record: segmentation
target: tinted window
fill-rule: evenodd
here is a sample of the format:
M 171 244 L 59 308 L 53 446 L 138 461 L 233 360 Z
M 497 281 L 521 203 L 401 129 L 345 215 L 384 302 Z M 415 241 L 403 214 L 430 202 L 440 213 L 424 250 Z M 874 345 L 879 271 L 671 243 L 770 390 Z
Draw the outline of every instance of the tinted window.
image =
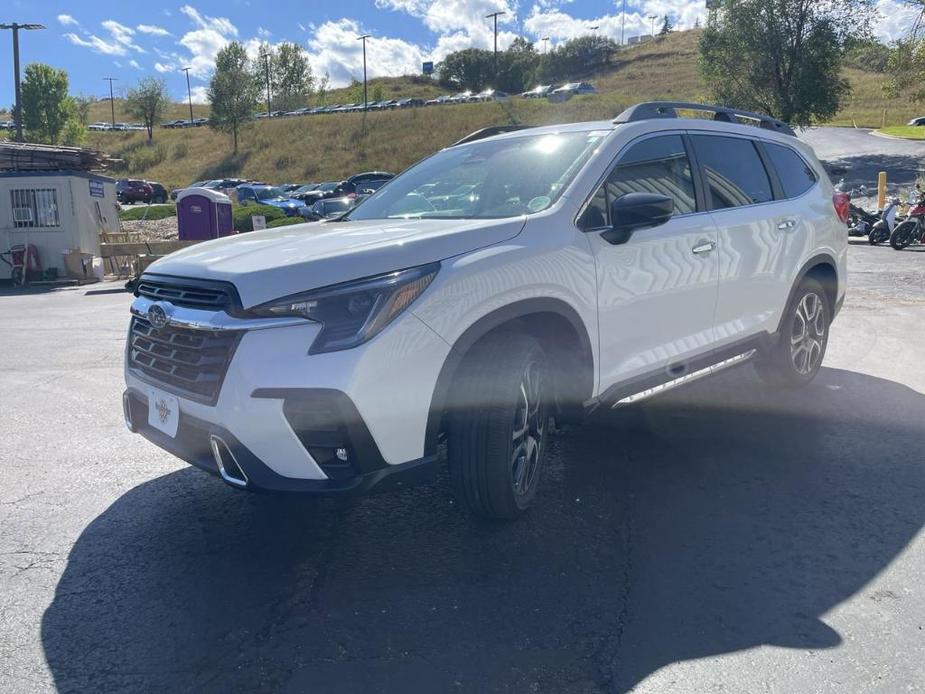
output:
M 696 200 L 690 164 L 682 139 L 679 135 L 668 135 L 644 140 L 631 146 L 622 156 L 604 184 L 597 190 L 581 220 L 581 228 L 597 228 L 609 224 L 609 205 L 617 198 L 628 193 L 654 193 L 668 196 L 674 200 L 674 214 L 681 214 L 696 212 Z
M 800 196 L 815 184 L 816 177 L 813 171 L 805 161 L 794 151 L 786 147 L 765 142 L 764 146 L 777 173 L 784 191 L 785 197 L 792 198 Z
M 699 162 L 706 176 L 708 186 L 707 197 L 711 204 L 711 209 L 721 209 L 766 202 L 773 199 L 771 186 L 767 173 L 752 141 L 744 139 L 715 136 L 694 135 L 692 139 Z

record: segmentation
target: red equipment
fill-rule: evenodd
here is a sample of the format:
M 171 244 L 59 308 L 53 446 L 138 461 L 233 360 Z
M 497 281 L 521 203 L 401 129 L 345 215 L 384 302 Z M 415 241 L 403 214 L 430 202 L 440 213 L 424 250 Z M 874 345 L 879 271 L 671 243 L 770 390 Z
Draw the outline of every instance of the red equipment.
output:
M 8 251 L 0 253 L 0 260 L 11 268 L 11 279 L 14 285 L 19 286 L 24 285 L 30 276 L 41 275 L 42 269 L 37 247 L 31 244 L 21 245 L 12 246 Z

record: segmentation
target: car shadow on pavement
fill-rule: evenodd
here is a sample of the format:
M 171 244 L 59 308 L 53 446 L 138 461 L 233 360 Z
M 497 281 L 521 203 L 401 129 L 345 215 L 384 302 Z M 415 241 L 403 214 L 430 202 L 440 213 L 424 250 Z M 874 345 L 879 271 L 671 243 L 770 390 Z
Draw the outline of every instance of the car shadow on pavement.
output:
M 844 638 L 822 616 L 861 591 L 903 550 L 925 522 L 925 472 L 919 461 L 925 397 L 897 382 L 826 368 L 807 390 L 770 393 L 744 368 L 621 412 L 605 414 L 556 438 L 538 505 L 513 525 L 477 522 L 460 511 L 443 485 L 346 501 L 257 496 L 238 492 L 191 468 L 157 478 L 128 491 L 88 526 L 75 544 L 41 627 L 46 659 L 60 691 L 479 691 L 626 691 L 666 664 L 768 644 L 810 650 L 837 647 Z

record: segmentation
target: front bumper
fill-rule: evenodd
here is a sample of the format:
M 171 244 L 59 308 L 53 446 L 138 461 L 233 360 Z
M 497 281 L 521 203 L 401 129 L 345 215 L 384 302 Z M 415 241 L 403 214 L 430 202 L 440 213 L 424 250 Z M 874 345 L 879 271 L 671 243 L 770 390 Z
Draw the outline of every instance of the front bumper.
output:
M 148 404 L 146 396 L 129 388 L 123 395 L 124 416 L 128 427 L 161 448 L 192 465 L 220 477 L 233 486 L 257 492 L 274 493 L 361 494 L 373 491 L 388 491 L 431 482 L 435 479 L 437 456 L 433 455 L 397 465 L 387 465 L 378 455 L 378 451 L 365 450 L 354 464 L 342 466 L 342 473 L 323 479 L 301 479 L 285 477 L 277 473 L 245 446 L 229 431 L 221 426 L 181 413 L 176 437 L 172 437 L 148 425 Z
M 402 482 L 406 477 L 419 478 L 435 457 L 433 448 L 424 450 L 431 403 L 437 378 L 450 347 L 412 313 L 406 312 L 372 341 L 350 350 L 312 355 L 307 353 L 320 327 L 303 320 L 247 320 L 234 318 L 223 312 L 174 308 L 170 323 L 194 331 L 236 331 L 240 336 L 215 400 L 189 397 L 133 367 L 126 358 L 126 419 L 131 429 L 183 460 L 214 473 L 220 473 L 210 444 L 213 436 L 225 443 L 247 476 L 246 488 L 253 490 L 327 492 L 361 491 Z M 175 439 L 148 425 L 148 397 L 152 387 L 176 395 L 179 407 L 179 429 Z M 139 296 L 133 305 L 134 315 L 143 315 L 153 302 Z M 347 461 L 337 461 L 334 456 L 339 448 L 347 450 Z

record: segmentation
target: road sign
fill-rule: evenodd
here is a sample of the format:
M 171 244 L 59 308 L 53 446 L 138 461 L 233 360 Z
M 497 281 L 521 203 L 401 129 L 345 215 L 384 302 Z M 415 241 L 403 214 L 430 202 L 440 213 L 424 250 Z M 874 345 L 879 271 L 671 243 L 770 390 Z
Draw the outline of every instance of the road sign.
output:
M 426 62 L 423 62 L 422 67 L 423 74 L 428 75 L 433 73 L 434 69 L 434 64 L 431 60 Z

